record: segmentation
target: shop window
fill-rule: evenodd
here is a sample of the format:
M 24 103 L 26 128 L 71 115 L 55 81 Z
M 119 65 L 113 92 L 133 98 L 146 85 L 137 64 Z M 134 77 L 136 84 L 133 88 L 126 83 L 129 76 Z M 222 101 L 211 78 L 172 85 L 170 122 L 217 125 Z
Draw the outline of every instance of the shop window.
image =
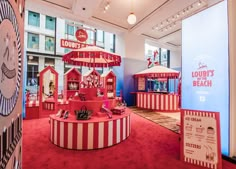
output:
M 167 62 L 167 50 L 162 48 L 161 51 L 161 62 L 163 63 Z
M 40 14 L 35 12 L 29 11 L 28 14 L 28 25 L 37 26 L 35 27 L 40 27 Z
M 74 26 L 73 26 L 66 24 L 66 31 L 65 29 L 66 34 L 71 35 L 73 35 L 73 37 L 75 33 Z
M 100 30 L 97 30 L 96 33 L 96 45 L 100 47 L 104 48 L 104 31 Z
M 54 51 L 55 47 L 55 39 L 52 37 L 50 37 L 46 36 L 45 39 L 45 50 L 48 51 Z
M 115 34 L 110 34 L 110 51 L 114 53 L 115 53 Z
M 86 30 L 88 35 L 87 45 L 88 44 L 94 44 L 95 42 L 95 32 L 91 30 Z
M 35 49 L 39 49 L 39 35 L 38 34 L 28 33 L 27 46 L 28 48 Z
M 27 59 L 27 86 L 37 86 L 39 85 L 39 81 L 38 77 L 39 71 L 38 69 L 39 65 L 38 67 L 39 61 L 38 62 L 39 58 L 34 56 L 28 56 Z M 35 93 L 34 91 L 33 93 Z
M 45 58 L 45 67 L 50 66 L 54 68 L 55 66 L 55 59 L 53 58 Z
M 46 16 L 46 24 L 45 25 L 46 29 L 55 30 L 55 25 L 56 19 L 54 17 Z

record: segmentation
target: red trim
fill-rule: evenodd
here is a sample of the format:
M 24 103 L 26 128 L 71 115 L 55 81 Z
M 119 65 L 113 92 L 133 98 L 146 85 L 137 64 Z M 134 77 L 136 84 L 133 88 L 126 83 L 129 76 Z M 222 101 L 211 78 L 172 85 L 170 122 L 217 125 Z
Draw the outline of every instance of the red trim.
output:
M 77 135 L 78 131 L 76 130 L 78 129 L 77 125 L 78 127 L 77 123 L 73 123 L 73 128 L 72 139 L 73 143 L 72 141 L 72 147 L 73 149 L 77 149 L 77 141 L 78 143 L 77 139 Z
M 93 144 L 93 148 L 96 149 L 98 148 L 99 132 L 99 123 L 94 123 L 93 134 L 93 142 L 94 140 Z
M 104 122 L 104 147 L 107 147 L 108 145 L 108 135 L 109 129 L 108 131 L 109 126 L 109 122 L 107 121 L 108 122 Z
M 56 121 L 57 123 L 57 145 L 60 145 L 60 132 L 61 134 L 60 129 L 60 121 Z
M 123 141 L 123 119 L 120 119 L 120 142 Z
M 68 146 L 68 123 L 64 123 L 64 147 L 67 148 Z
M 83 126 L 83 132 L 82 143 L 83 141 L 82 145 L 82 149 L 85 149 L 83 150 L 88 149 L 88 123 L 84 123 Z

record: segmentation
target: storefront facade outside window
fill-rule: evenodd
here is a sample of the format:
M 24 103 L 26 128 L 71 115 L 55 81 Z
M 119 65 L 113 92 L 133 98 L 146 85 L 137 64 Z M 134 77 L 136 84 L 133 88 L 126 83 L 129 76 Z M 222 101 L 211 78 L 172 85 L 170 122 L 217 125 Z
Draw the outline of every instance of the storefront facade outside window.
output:
M 35 12 L 29 11 L 28 14 L 28 25 L 39 27 L 40 27 L 40 14 Z
M 37 62 L 37 66 L 30 63 L 28 59 L 27 60 L 27 68 L 28 72 L 27 83 L 27 89 L 31 90 L 36 91 L 29 81 L 33 78 L 38 78 L 36 75 L 44 68 L 49 65 L 55 68 L 59 75 L 59 91 L 63 90 L 63 77 L 64 73 L 74 66 L 66 64 L 61 59 L 63 55 L 75 49 L 65 48 L 61 48 L 60 43 L 61 39 L 64 39 L 76 42 L 75 32 L 79 29 L 83 29 L 87 31 L 88 37 L 87 41 L 84 43 L 98 46 L 112 52 L 115 52 L 115 42 L 116 38 L 115 34 L 109 33 L 103 31 L 82 23 L 67 20 L 44 14 L 26 10 L 25 30 L 26 34 L 26 39 L 25 40 L 27 48 L 26 50 L 27 59 L 30 56 L 34 58 L 38 58 Z M 75 67 L 81 72 L 82 72 L 82 67 Z M 97 70 L 103 72 L 103 69 Z M 83 71 L 87 71 L 83 67 Z
M 46 36 L 45 39 L 45 49 L 46 51 L 50 51 L 53 52 L 55 48 L 55 41 L 54 37 L 50 37 Z
M 39 49 L 39 35 L 37 34 L 32 33 L 28 33 L 27 46 L 28 48 L 35 49 Z
M 46 16 L 46 19 L 45 28 L 51 30 L 55 30 L 55 25 L 56 19 L 55 18 L 50 16 Z

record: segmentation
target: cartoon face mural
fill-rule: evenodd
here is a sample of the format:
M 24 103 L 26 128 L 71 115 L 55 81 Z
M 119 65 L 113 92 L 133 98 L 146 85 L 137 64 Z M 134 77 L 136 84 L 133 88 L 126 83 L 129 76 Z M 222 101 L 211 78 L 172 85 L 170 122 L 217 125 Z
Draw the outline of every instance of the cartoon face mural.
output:
M 12 7 L 9 1 L 4 0 L 0 0 L 0 43 L 1 44 L 0 49 L 0 106 L 0 115 L 4 116 L 8 116 L 13 110 L 16 104 L 18 98 L 21 78 L 21 58 L 22 56 L 19 30 L 17 21 L 16 16 Z

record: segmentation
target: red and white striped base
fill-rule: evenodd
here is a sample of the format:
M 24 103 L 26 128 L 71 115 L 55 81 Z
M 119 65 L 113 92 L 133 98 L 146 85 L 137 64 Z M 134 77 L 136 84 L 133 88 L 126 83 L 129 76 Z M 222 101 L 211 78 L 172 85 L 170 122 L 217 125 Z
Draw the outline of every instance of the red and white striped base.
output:
M 111 146 L 121 142 L 127 138 L 130 134 L 131 128 L 130 115 L 130 111 L 127 109 L 125 114 L 121 115 L 113 115 L 112 119 L 108 119 L 108 116 L 102 117 L 93 117 L 89 120 L 75 120 L 75 116 L 71 115 L 68 119 L 63 119 L 59 118 L 54 115 L 50 115 L 50 138 L 51 142 L 60 147 L 71 149 L 85 150 L 102 148 Z
M 151 93 L 143 92 L 139 92 L 138 91 L 136 100 L 137 104 L 137 107 L 147 109 L 163 111 L 179 111 L 179 107 L 178 104 L 179 100 L 179 96 L 175 94 L 167 94 Z

